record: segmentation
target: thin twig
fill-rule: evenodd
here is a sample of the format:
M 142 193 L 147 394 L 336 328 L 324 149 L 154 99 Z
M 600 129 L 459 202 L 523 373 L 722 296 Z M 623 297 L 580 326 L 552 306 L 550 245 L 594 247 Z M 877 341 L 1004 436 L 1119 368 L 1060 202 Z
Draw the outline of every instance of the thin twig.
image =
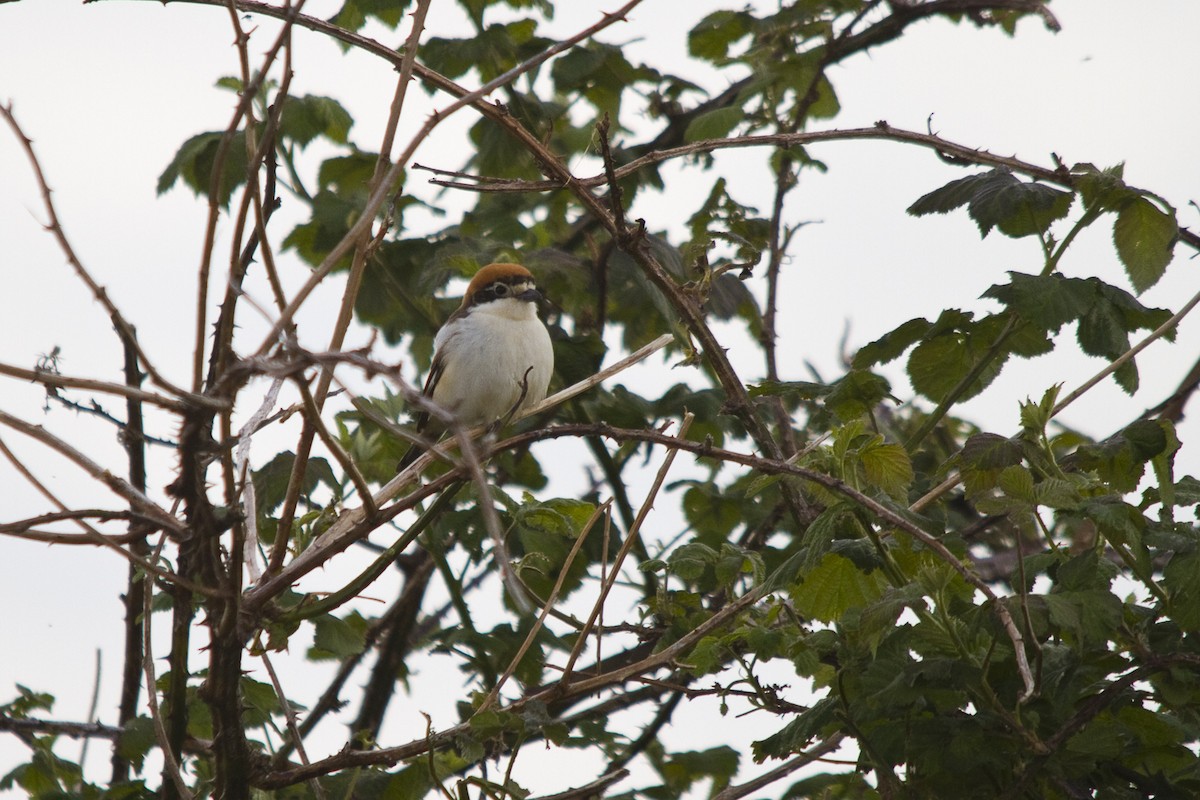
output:
M 0 452 L 13 464 L 14 468 L 50 502 L 61 511 L 61 519 L 73 519 L 84 532 L 80 536 L 90 539 L 89 543 L 110 549 L 141 569 L 169 583 L 176 584 L 206 595 L 213 595 L 218 590 L 199 586 L 177 574 L 161 569 L 150 561 L 120 546 L 128 541 L 124 535 L 113 537 L 103 533 L 85 521 L 87 514 L 76 511 L 69 511 L 54 493 L 32 473 L 0 438 Z M 29 535 L 19 530 L 1 531 L 20 538 L 41 539 L 53 543 L 56 536 L 66 537 L 70 535 L 47 532 L 43 534 Z M 156 516 L 147 515 L 144 519 L 146 532 L 164 528 Z M 63 543 L 83 544 L 79 539 L 64 539 Z
M 362 534 L 360 530 L 366 516 L 362 507 L 346 511 L 306 549 L 300 553 L 279 572 L 265 576 L 262 582 L 248 591 L 245 598 L 245 606 L 248 610 L 256 608 L 309 572 L 325 563 L 331 556 L 345 549 Z M 547 398 L 536 406 L 522 410 L 516 416 L 517 420 L 546 411 L 644 360 L 668 345 L 673 339 L 673 335 L 665 334 L 598 373 Z M 430 463 L 434 456 L 426 452 L 373 496 L 376 506 L 382 508 L 385 503 L 397 496 L 416 474 Z M 421 497 L 444 484 L 435 482 L 422 487 Z M 454 473 L 441 479 L 448 483 L 455 480 Z M 469 432 L 473 436 L 484 431 L 482 427 Z M 393 509 L 389 516 L 393 516 L 403 509 Z
M 298 728 L 295 710 L 288 699 L 267 652 L 260 644 L 259 655 L 267 671 L 281 708 L 285 717 L 287 727 L 292 738 L 293 745 L 302 763 L 308 765 L 310 761 L 303 743 L 303 738 Z M 323 787 L 317 779 L 313 778 L 308 783 L 318 800 L 326 800 L 327 796 Z
M 312 400 L 312 409 L 300 435 L 286 493 L 277 522 L 277 534 L 268 566 L 268 573 L 280 570 L 287 551 L 296 510 L 315 434 L 321 434 L 319 416 L 323 409 L 333 378 L 333 368 L 330 364 L 321 371 Z M 429 0 L 420 0 L 413 14 L 413 25 L 405 44 L 397 83 L 381 148 L 368 189 L 368 195 L 373 196 L 390 188 L 398 174 L 386 168 L 402 111 L 429 5 Z M 370 226 L 362 227 L 353 242 L 354 250 L 351 266 L 328 348 L 333 353 L 342 349 L 362 284 L 372 244 L 386 233 L 387 227 L 383 224 L 375 237 L 371 237 Z M 370 503 L 370 493 L 360 481 L 355 482 L 365 503 Z M 371 212 L 370 216 L 364 215 L 369 223 L 377 212 Z M 281 310 L 281 315 L 286 317 L 286 307 Z M 323 442 L 329 438 L 322 434 Z
M 433 113 L 418 132 L 414 135 L 407 148 L 389 169 L 380 184 L 367 200 L 359 218 L 342 239 L 329 253 L 294 297 L 282 314 L 276 326 L 268 333 L 259 349 L 260 354 L 272 346 L 279 335 L 311 293 L 349 252 L 373 223 L 375 216 L 391 194 L 391 188 L 417 149 L 437 126 L 455 112 L 486 97 L 494 91 L 539 66 L 552 57 L 569 49 L 623 18 L 628 12 L 639 4 L 642 0 L 630 0 L 616 12 L 603 14 L 602 19 L 579 33 L 552 46 L 473 91 L 468 91 L 439 75 L 439 86 L 459 95 L 457 99 L 444 108 Z M 430 78 L 430 70 L 416 70 L 424 78 Z M 260 10 L 260 4 L 244 4 L 251 10 Z M 498 118 L 505 115 L 493 110 L 493 117 Z
M 194 796 L 186 785 L 182 776 L 180 764 L 175 760 L 168 735 L 158 703 L 152 639 L 153 591 L 153 583 L 148 580 L 145 584 L 142 624 L 143 630 L 143 660 L 142 664 L 147 688 L 147 702 L 157 742 L 164 761 L 164 766 L 179 796 L 185 800 L 193 800 Z M 158 558 L 166 541 L 165 535 L 160 540 L 153 555 L 154 560 Z
M 98 392 L 134 399 L 160 407 L 170 411 L 179 412 L 186 410 L 187 404 L 179 400 L 123 384 L 93 379 L 68 376 L 44 369 L 26 369 L 8 364 L 0 363 L 0 374 L 40 384 L 50 389 L 63 389 L 70 388 Z
M 198 273 L 197 300 L 197 312 L 193 361 L 193 390 L 198 393 L 202 384 L 207 327 L 208 290 L 212 256 L 216 241 L 216 228 L 220 210 L 219 197 L 220 180 L 224 173 L 224 165 L 235 134 L 246 116 L 251 112 L 258 93 L 282 47 L 289 41 L 292 27 L 306 0 L 301 0 L 282 9 L 284 22 L 275 40 L 263 56 L 261 67 L 253 77 L 249 76 L 245 34 L 241 30 L 234 3 L 220 0 L 219 4 L 229 10 L 237 37 L 236 44 L 243 67 L 243 78 L 239 102 L 221 139 L 213 160 L 203 250 Z M 257 170 L 257 163 L 247 163 L 247 174 Z M 253 124 L 246 124 L 246 130 L 252 130 Z
M 95 298 L 105 309 L 113 323 L 125 337 L 134 340 L 132 327 L 108 296 L 107 291 L 95 281 L 77 256 L 58 217 L 50 189 L 33 146 L 33 141 L 25 134 L 12 113 L 12 106 L 0 103 L 0 113 L 17 137 L 29 160 L 42 196 L 44 207 L 49 221 L 46 226 L 59 244 L 68 262 Z M 166 390 L 191 402 L 207 404 L 201 396 L 187 391 L 166 380 L 157 370 L 141 348 L 135 342 L 134 346 L 137 350 L 139 361 L 155 383 Z
M 595 508 L 592 514 L 577 535 L 576 539 L 563 564 L 559 569 L 557 579 L 538 616 L 522 644 L 493 688 L 475 711 L 476 715 L 489 709 L 498 699 L 503 686 L 514 673 L 536 638 L 552 608 L 556 602 L 576 557 L 583 545 L 589 532 L 602 515 L 606 514 L 611 507 L 612 501 L 608 500 Z
M 1051 412 L 1050 417 L 1056 416 L 1072 403 L 1128 362 L 1154 342 L 1162 338 L 1175 329 L 1183 318 L 1189 314 L 1200 302 L 1200 292 L 1197 292 L 1184 306 L 1161 325 L 1116 359 L 1077 387 L 1056 404 Z M 954 473 L 930 490 L 910 506 L 910 511 L 919 512 L 928 507 L 944 494 L 952 489 L 962 481 L 962 473 Z
M 845 733 L 839 732 L 809 750 L 799 754 L 778 767 L 742 784 L 727 787 L 716 794 L 712 800 L 737 800 L 749 794 L 757 792 L 774 782 L 788 776 L 799 769 L 820 759 L 839 748 L 845 737 Z
M 0 423 L 31 437 L 70 460 L 99 482 L 130 503 L 132 507 L 154 519 L 156 523 L 177 534 L 183 533 L 187 529 L 184 524 L 144 494 L 133 487 L 128 482 L 105 469 L 68 443 L 39 426 L 24 421 L 0 410 Z
M 609 772 L 593 781 L 578 787 L 554 794 L 541 796 L 530 800 L 582 800 L 586 798 L 601 797 L 605 789 L 621 781 L 629 775 L 629 771 L 623 768 Z
M 654 671 L 672 663 L 692 649 L 700 639 L 725 626 L 735 617 L 764 596 L 761 586 L 730 603 L 675 641 L 660 650 L 632 663 L 619 667 L 599 676 L 579 680 L 562 690 L 557 683 L 504 707 L 503 712 L 518 713 L 532 703 L 543 703 L 566 698 L 590 695 L 614 685 L 619 685 L 635 676 Z M 373 750 L 346 750 L 306 766 L 299 766 L 269 773 L 259 778 L 256 785 L 263 789 L 281 788 L 315 776 L 328 774 L 349 768 L 378 765 L 390 765 L 425 754 L 451 743 L 471 731 L 471 723 L 467 722 L 396 747 Z
M 665 457 L 631 527 L 627 531 L 591 612 L 570 653 L 560 681 L 562 687 L 568 686 L 575 663 L 585 647 L 590 631 L 602 612 L 604 605 L 613 586 L 620 573 L 624 560 L 640 536 L 640 529 L 648 515 L 674 461 L 677 449 L 668 449 Z M 678 439 L 684 440 L 695 415 L 687 411 L 679 428 Z
M 783 461 L 738 453 L 699 442 L 693 442 L 649 430 L 616 429 L 602 424 L 577 424 L 558 426 L 519 434 L 495 445 L 496 450 L 528 445 L 532 441 L 569 436 L 599 435 L 627 441 L 647 441 L 693 453 L 702 457 L 743 464 L 768 474 L 787 474 L 806 479 L 845 497 L 869 512 L 888 525 L 900 530 L 917 539 L 973 586 L 985 595 L 1013 644 L 1015 659 L 1025 687 L 1021 702 L 1032 696 L 1035 686 L 1023 645 L 1024 638 L 1009 612 L 990 585 L 979 576 L 970 565 L 959 559 L 936 537 L 923 530 L 911 520 L 837 478 Z

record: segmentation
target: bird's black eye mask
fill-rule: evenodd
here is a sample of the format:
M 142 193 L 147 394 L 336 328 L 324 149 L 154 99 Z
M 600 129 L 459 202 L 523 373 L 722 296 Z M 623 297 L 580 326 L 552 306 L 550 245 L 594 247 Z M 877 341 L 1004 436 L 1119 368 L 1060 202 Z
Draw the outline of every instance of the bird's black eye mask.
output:
M 534 300 L 540 296 L 533 281 L 526 279 L 516 279 L 511 282 L 505 281 L 496 281 L 477 292 L 473 298 L 475 304 L 483 303 L 505 298 L 514 298 L 520 300 Z

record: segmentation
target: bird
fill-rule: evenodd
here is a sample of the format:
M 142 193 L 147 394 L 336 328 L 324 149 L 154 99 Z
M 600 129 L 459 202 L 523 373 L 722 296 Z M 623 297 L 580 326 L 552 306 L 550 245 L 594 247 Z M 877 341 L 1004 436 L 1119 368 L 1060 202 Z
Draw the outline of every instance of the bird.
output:
M 470 281 L 460 305 L 435 335 L 433 360 L 422 394 L 453 415 L 466 427 L 495 423 L 510 415 L 544 400 L 555 363 L 549 333 L 537 313 L 537 302 L 542 299 L 531 271 L 515 263 L 492 263 L 480 269 Z M 442 424 L 423 411 L 416 415 L 416 431 L 434 440 L 445 430 Z M 411 464 L 425 449 L 414 443 L 399 463 L 398 472 Z

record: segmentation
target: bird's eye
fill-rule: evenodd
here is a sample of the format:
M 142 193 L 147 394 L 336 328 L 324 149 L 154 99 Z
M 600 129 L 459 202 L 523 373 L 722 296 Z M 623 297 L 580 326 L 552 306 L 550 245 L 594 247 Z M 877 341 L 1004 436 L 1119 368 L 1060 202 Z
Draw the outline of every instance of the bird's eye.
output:
M 499 283 L 494 285 L 493 291 L 496 297 L 501 298 L 509 295 L 511 287 L 507 284 Z

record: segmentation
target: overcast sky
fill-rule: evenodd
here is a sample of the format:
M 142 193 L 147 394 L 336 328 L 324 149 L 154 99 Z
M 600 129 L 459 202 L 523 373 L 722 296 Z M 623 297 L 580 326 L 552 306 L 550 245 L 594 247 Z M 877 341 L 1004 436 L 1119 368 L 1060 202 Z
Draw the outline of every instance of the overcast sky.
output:
M 154 183 L 180 143 L 195 132 L 224 128 L 235 97 L 212 84 L 237 69 L 227 14 L 221 9 L 149 2 L 22 0 L 0 5 L 0 102 L 11 104 L 42 159 L 66 231 L 84 263 L 133 322 L 161 369 L 183 383 L 190 372 L 195 277 L 204 229 L 204 207 L 182 188 L 156 198 Z M 1162 195 L 1179 209 L 1181 223 L 1195 230 L 1200 164 L 1197 155 L 1200 5 L 1193 1 L 1058 0 L 1051 4 L 1064 29 L 1055 36 L 1034 19 L 1023 21 L 1016 37 L 936 21 L 918 24 L 901 40 L 839 66 L 831 74 L 844 108 L 837 127 L 865 126 L 880 120 L 920 131 L 932 114 L 934 128 L 950 140 L 1052 166 L 1052 151 L 1066 162 L 1126 163 L 1126 181 Z M 834 377 L 844 325 L 855 348 L 912 317 L 935 315 L 950 304 L 978 311 L 995 307 L 976 298 L 1008 270 L 1038 271 L 1041 257 L 1031 240 L 981 239 L 965 214 L 912 220 L 902 210 L 923 193 L 965 173 L 940 163 L 926 151 L 887 142 L 816 145 L 811 152 L 830 166 L 828 175 L 807 174 L 789 204 L 790 219 L 815 221 L 796 238 L 784 288 L 783 336 L 802 344 L 784 360 L 785 377 L 806 378 L 805 360 Z M 75 720 L 87 714 L 95 649 L 104 650 L 101 720 L 112 722 L 119 679 L 119 595 L 125 580 L 125 562 L 109 554 L 0 539 L 0 592 L 11 611 L 0 617 L 0 702 L 9 698 L 17 681 L 59 696 L 54 716 Z M 0 355 L 0 361 L 28 368 L 57 346 L 65 373 L 119 380 L 120 354 L 104 313 L 67 267 L 55 241 L 40 227 L 45 218 L 27 160 L 8 130 L 0 130 Z M 393 87 L 393 72 L 375 58 L 341 51 L 316 36 L 297 33 L 295 93 L 335 95 L 355 115 L 354 139 L 370 150 L 380 138 Z M 1159 344 L 1139 358 L 1144 389 L 1131 399 L 1109 382 L 1078 403 L 1062 419 L 1092 435 L 1106 435 L 1170 393 L 1200 352 L 1200 320 L 1187 319 L 1175 344 Z M 962 409 L 1002 433 L 1017 428 L 1017 402 L 1059 381 L 1073 389 L 1104 363 L 1058 351 L 1046 358 L 1010 364 L 990 392 Z M 627 23 L 601 35 L 608 42 L 634 41 L 634 56 L 687 75 L 685 31 L 716 3 L 646 0 Z M 96 460 L 120 470 L 121 454 L 108 428 L 78 419 L 59 407 L 46 414 L 37 388 L 0 378 L 0 408 L 67 436 Z M 642 195 L 634 212 L 656 228 L 674 228 L 684 219 L 704 178 L 683 167 L 660 196 Z M 1096 275 L 1127 288 L 1103 224 L 1083 236 L 1061 267 L 1067 275 Z M 112 503 L 60 461 L 44 458 L 16 433 L 0 429 L 0 437 L 53 485 L 70 487 L 75 502 Z M 735 198 L 768 209 L 770 184 L 760 152 L 719 155 Z M 1175 310 L 1200 287 L 1187 250 L 1181 249 L 1165 280 L 1141 300 Z M 0 521 L 47 510 L 6 461 L 0 461 Z M 456 169 L 466 158 L 458 133 L 475 119 L 466 111 L 416 155 L 419 162 Z M 324 346 L 340 292 L 335 280 L 308 303 L 300 321 L 310 347 Z M 568 35 L 617 4 L 573 0 L 555 22 L 554 33 Z M 428 20 L 432 34 L 466 35 L 457 8 L 437 0 Z M 1197 424 L 1184 422 L 1181 471 L 1200 472 Z M 761 374 L 751 343 L 730 336 L 734 356 L 751 380 Z M 0 737 L 0 775 L 25 754 L 12 737 Z M 96 746 L 93 778 L 104 776 L 108 753 Z M 265 21 L 252 44 L 265 49 L 274 26 Z M 305 10 L 326 17 L 337 4 L 314 2 Z M 700 82 L 719 92 L 723 79 L 701 71 Z M 287 274 L 294 288 L 306 273 L 293 263 Z M 403 34 L 372 30 L 383 41 L 398 44 Z M 408 132 L 424 121 L 423 112 L 405 117 Z M 352 347 L 368 339 L 362 330 L 352 333 Z M 453 209 L 463 198 L 441 199 Z M 888 373 L 903 388 L 901 371 Z

